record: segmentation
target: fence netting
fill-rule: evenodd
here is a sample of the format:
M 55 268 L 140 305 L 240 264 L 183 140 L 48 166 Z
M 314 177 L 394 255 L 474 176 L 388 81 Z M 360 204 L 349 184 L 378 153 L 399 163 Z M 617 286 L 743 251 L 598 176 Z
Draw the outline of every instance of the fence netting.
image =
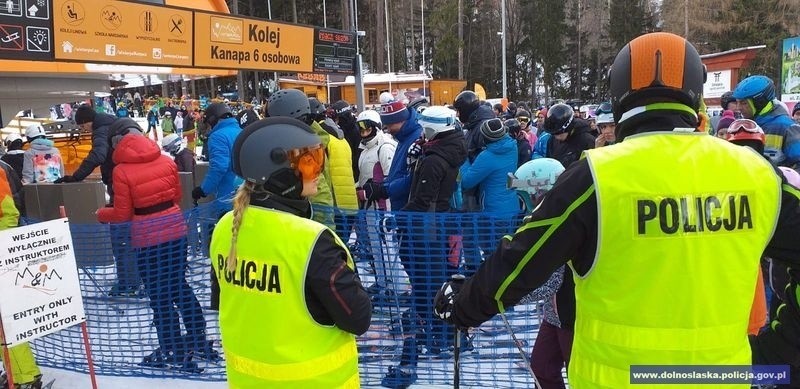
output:
M 126 224 L 70 224 L 96 371 L 104 375 L 166 377 L 214 381 L 225 380 L 225 357 L 222 351 L 217 311 L 211 309 L 210 265 L 208 255 L 209 236 L 218 217 L 214 202 L 196 207 L 183 215 L 189 231 L 186 239 L 169 239 L 174 220 L 150 221 L 147 226 Z M 347 244 L 355 262 L 358 274 L 373 303 L 372 321 L 368 332 L 357 338 L 361 379 L 363 386 L 379 386 L 390 367 L 400 363 L 416 365 L 417 384 L 448 385 L 453 383 L 455 330 L 432 316 L 432 301 L 441 284 L 456 272 L 470 276 L 491 253 L 502 236 L 513 232 L 520 224 L 520 215 L 491 215 L 475 213 L 410 213 L 367 210 L 347 211 L 328 209 L 325 220 Z M 461 336 L 461 384 L 467 386 L 512 387 L 532 387 L 532 381 L 510 333 L 500 317 L 496 317 Z M 79 325 L 31 342 L 37 361 L 43 366 L 88 372 Z M 505 314 L 525 353 L 529 356 L 538 331 L 542 311 L 539 302 L 515 306 Z M 147 239 L 154 244 L 143 250 L 132 245 L 132 234 L 144 234 L 147 228 Z

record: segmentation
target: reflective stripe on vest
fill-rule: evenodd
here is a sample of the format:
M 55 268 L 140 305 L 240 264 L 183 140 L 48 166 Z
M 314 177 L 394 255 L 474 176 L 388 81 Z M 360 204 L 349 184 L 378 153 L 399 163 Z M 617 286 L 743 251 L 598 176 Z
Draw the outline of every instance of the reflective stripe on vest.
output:
M 747 329 L 760 258 L 776 224 L 780 198 L 780 179 L 767 161 L 750 150 L 700 133 L 642 133 L 616 145 L 586 151 L 594 179 L 599 212 L 598 248 L 592 269 L 583 277 L 575 276 L 577 309 L 574 344 L 568 373 L 570 386 L 575 388 L 596 387 L 621 388 L 630 387 L 629 365 L 671 364 L 690 365 L 749 365 L 751 360 Z M 748 384 L 727 386 L 749 388 Z
M 216 226 L 211 244 L 212 264 L 220 282 L 220 326 L 227 363 L 228 382 L 231 387 L 252 388 L 318 388 L 359 387 L 357 350 L 354 336 L 335 327 L 322 325 L 314 321 L 307 309 L 305 299 L 305 280 L 310 254 L 320 234 L 327 229 L 323 224 L 282 212 L 251 206 L 244 211 L 237 244 L 237 268 L 232 272 L 226 272 L 225 265 L 231 242 L 232 211 L 225 215 Z M 348 254 L 347 267 L 353 268 L 353 261 Z M 345 247 L 341 240 L 332 233 L 338 245 Z

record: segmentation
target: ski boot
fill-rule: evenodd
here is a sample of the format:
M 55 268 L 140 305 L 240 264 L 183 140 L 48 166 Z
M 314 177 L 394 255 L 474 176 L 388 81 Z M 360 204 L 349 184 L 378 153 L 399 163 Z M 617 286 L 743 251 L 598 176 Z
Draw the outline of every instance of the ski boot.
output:
M 140 287 L 126 286 L 122 286 L 118 284 L 114 284 L 108 292 L 108 296 L 113 297 L 119 297 L 140 298 L 144 297 Z
M 43 389 L 42 374 L 35 376 L 33 381 L 25 383 L 14 383 L 14 389 Z M 5 372 L 0 373 L 0 388 L 5 389 L 9 389 L 9 384 L 7 376 Z
M 199 368 L 196 362 L 192 361 L 192 357 L 191 353 L 184 355 L 180 355 L 172 351 L 164 351 L 160 346 L 149 355 L 144 357 L 139 365 L 144 367 L 161 368 L 174 369 L 189 373 L 199 373 L 203 370 Z
M 404 389 L 415 383 L 418 377 L 416 373 L 416 368 L 412 366 L 397 366 L 399 367 L 390 366 L 387 373 L 383 378 L 381 382 L 381 386 L 396 389 Z
M 214 340 L 208 340 L 203 342 L 201 346 L 191 352 L 192 355 L 201 359 L 211 362 L 218 362 L 221 358 L 219 353 L 214 347 Z

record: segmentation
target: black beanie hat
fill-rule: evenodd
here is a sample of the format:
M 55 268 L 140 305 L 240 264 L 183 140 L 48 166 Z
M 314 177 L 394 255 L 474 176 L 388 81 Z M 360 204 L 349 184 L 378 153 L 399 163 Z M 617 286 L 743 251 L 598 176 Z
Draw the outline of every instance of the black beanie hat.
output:
M 86 104 L 79 106 L 75 114 L 75 122 L 79 125 L 94 121 L 96 113 L 92 107 Z
M 480 129 L 481 133 L 487 142 L 491 143 L 499 140 L 507 133 L 507 130 L 499 118 L 494 118 L 486 121 L 481 125 Z

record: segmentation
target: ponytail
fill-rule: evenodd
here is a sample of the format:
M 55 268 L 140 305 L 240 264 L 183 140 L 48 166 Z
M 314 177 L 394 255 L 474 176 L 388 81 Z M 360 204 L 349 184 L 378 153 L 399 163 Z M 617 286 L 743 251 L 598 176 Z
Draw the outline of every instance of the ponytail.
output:
M 239 187 L 233 200 L 233 214 L 232 231 L 231 244 L 228 258 L 226 264 L 226 270 L 230 272 L 235 270 L 236 266 L 236 249 L 239 231 L 243 216 L 244 211 L 249 204 L 251 195 L 254 190 L 254 184 L 250 182 L 246 182 Z

